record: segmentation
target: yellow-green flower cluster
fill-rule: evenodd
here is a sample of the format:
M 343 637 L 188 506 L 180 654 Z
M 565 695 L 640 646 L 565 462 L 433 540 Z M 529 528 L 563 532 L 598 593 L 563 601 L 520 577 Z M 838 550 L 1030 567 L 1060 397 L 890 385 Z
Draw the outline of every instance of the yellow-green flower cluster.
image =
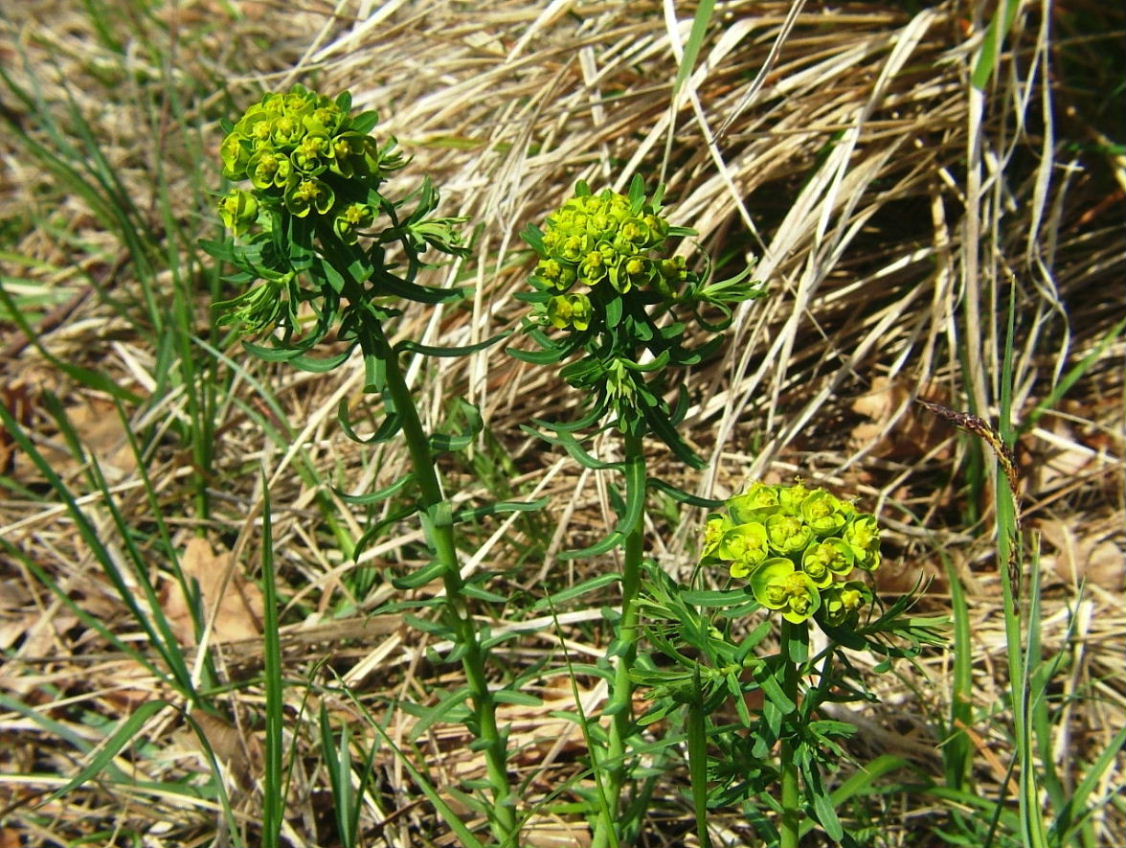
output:
M 259 102 L 249 107 L 224 140 L 220 148 L 224 176 L 235 181 L 249 180 L 252 190 L 236 189 L 219 201 L 219 212 L 226 226 L 238 235 L 257 222 L 261 207 L 283 208 L 296 218 L 316 217 L 328 219 L 338 237 L 351 244 L 361 231 L 370 227 L 375 215 L 367 191 L 376 189 L 389 171 L 402 166 L 401 158 L 380 149 L 368 132 L 375 122 L 375 114 L 367 113 L 354 117 L 350 113 L 350 97 L 346 94 L 334 100 L 296 85 L 289 93 L 267 93 Z
M 588 329 L 592 302 L 585 291 L 572 291 L 576 286 L 594 289 L 605 286 L 624 294 L 633 290 L 672 291 L 686 274 L 682 260 L 678 263 L 660 254 L 670 234 L 670 226 L 649 201 L 633 202 L 625 195 L 607 189 L 599 194 L 578 193 L 547 219 L 542 236 L 543 255 L 537 266 L 534 276 L 537 287 L 552 294 L 544 313 L 546 321 L 557 328 Z
M 809 489 L 800 484 L 785 486 L 756 483 L 744 493 L 728 500 L 723 511 L 711 515 L 705 530 L 703 561 L 725 563 L 732 577 L 748 580 L 757 602 L 770 609 L 780 611 L 786 619 L 797 624 L 814 616 L 833 627 L 853 623 L 874 598 L 871 589 L 862 581 L 850 579 L 856 569 L 870 572 L 877 569 L 881 561 L 879 530 L 874 516 L 857 510 L 851 502 L 836 497 L 824 489 Z

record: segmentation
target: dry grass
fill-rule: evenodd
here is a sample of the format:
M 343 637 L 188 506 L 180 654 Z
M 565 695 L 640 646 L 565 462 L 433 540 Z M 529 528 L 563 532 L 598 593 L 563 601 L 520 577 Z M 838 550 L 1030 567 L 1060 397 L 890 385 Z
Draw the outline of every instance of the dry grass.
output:
M 164 172 L 176 220 L 191 234 L 209 230 L 192 190 L 194 133 L 180 129 L 159 92 L 174 92 L 208 154 L 206 184 L 217 185 L 217 122 L 267 89 L 304 81 L 327 91 L 350 89 L 414 157 L 403 185 L 428 172 L 443 189 L 444 209 L 479 226 L 474 259 L 433 276 L 476 286 L 470 309 L 408 310 L 399 332 L 429 343 L 468 344 L 515 325 L 530 258 L 517 233 L 568 198 L 576 180 L 623 188 L 635 173 L 668 185 L 676 223 L 696 227 L 701 248 L 728 272 L 754 261 L 772 296 L 740 310 L 723 355 L 689 375 L 688 437 L 711 463 L 698 477 L 652 450 L 658 474 L 706 494 L 728 495 L 750 478 L 802 476 L 857 493 L 890 525 L 888 593 L 931 578 L 927 608 L 946 608 L 944 556 L 971 592 L 976 706 L 1000 704 L 1005 688 L 1004 640 L 986 480 L 972 476 L 974 446 L 912 403 L 918 395 L 997 419 L 1008 296 L 1016 287 L 1015 421 L 1024 421 L 1075 364 L 1094 351 L 1124 314 L 1126 168 L 1113 123 L 1086 94 L 1100 79 L 1096 52 L 1121 46 L 1123 15 L 1094 3 L 1025 4 L 987 91 L 970 87 L 971 60 L 989 18 L 973 4 L 807 4 L 792 20 L 787 2 L 722 3 L 696 72 L 674 102 L 671 87 L 692 19 L 655 3 L 299 4 L 189 2 L 134 21 L 135 38 L 116 53 L 99 41 L 79 3 L 32 3 L 3 22 L 0 59 L 21 80 L 34 79 L 61 122 L 71 95 L 146 220 L 163 229 L 155 174 Z M 356 538 L 367 515 L 332 495 L 323 482 L 358 491 L 394 480 L 406 458 L 353 445 L 335 423 L 339 400 L 360 401 L 361 363 L 324 375 L 297 374 L 227 351 L 232 395 L 219 401 L 208 517 L 192 508 L 190 456 L 168 422 L 187 417 L 184 387 L 153 397 L 161 381 L 139 273 L 116 229 L 13 139 L 1 141 L 5 285 L 43 294 L 37 345 L 3 323 L 4 396 L 76 491 L 91 492 L 43 410 L 42 391 L 60 394 L 89 448 L 108 468 L 117 506 L 140 539 L 153 537 L 152 507 L 108 405 L 44 356 L 102 370 L 146 400 L 128 411 L 132 432 L 151 434 L 144 463 L 180 549 L 200 526 L 250 574 L 259 558 L 263 468 L 274 508 L 275 545 L 286 586 L 287 679 L 327 681 L 323 661 L 403 736 L 406 718 L 382 705 L 441 684 L 419 633 L 370 612 L 391 593 L 378 588 L 347 621 L 321 620 L 340 606 L 350 569 L 324 516 Z M 1044 536 L 1045 646 L 1067 654 L 1065 740 L 1051 753 L 1070 782 L 1126 721 L 1124 634 L 1124 342 L 1105 347 L 1081 379 L 1020 438 L 1025 522 Z M 155 845 L 209 844 L 216 820 L 212 803 L 89 788 L 31 814 L 34 803 L 75 773 L 75 737 L 100 739 L 94 718 L 115 719 L 165 690 L 52 596 L 21 562 L 0 553 L 3 740 L 0 845 L 59 844 L 98 832 L 137 831 Z M 465 360 L 436 360 L 411 375 L 435 423 L 455 393 L 480 404 L 498 443 L 480 455 L 513 491 L 551 497 L 551 519 L 537 526 L 518 519 L 481 526 L 467 567 L 494 569 L 514 627 L 540 586 L 581 578 L 606 563 L 560 564 L 556 552 L 595 540 L 612 515 L 604 482 L 519 431 L 532 418 L 566 418 L 579 402 L 551 373 L 511 360 L 500 345 Z M 0 533 L 126 641 L 143 637 L 27 458 L 14 451 L 0 508 Z M 948 713 L 950 657 L 945 652 L 875 683 L 885 705 L 855 716 L 872 751 L 907 754 L 932 776 L 942 774 L 933 722 Z M 390 845 L 427 844 L 438 826 L 395 757 L 379 758 L 380 797 L 364 814 Z M 573 773 L 582 740 L 527 709 L 512 716 L 528 752 L 516 761 L 536 797 Z M 257 728 L 258 689 L 246 686 L 230 696 L 232 725 L 211 739 L 231 763 L 229 782 L 240 816 L 256 817 Z M 137 780 L 173 780 L 207 769 L 174 711 L 145 728 L 146 745 L 117 763 Z M 313 764 L 295 773 L 287 836 L 294 845 L 328 845 L 324 775 Z M 649 548 L 671 572 L 690 567 L 699 515 L 673 524 L 655 515 Z M 363 568 L 406 569 L 419 557 L 419 533 L 405 524 L 362 556 Z M 421 744 L 433 770 L 462 776 L 475 767 L 454 728 L 441 728 Z M 938 815 L 889 798 L 883 845 L 921 845 L 917 821 Z M 534 620 L 508 651 L 518 665 L 559 655 L 552 624 Z M 1005 779 L 1008 741 L 982 721 L 978 779 L 997 788 Z M 572 653 L 599 655 L 598 609 L 576 609 L 561 622 Z M 670 776 L 652 844 L 679 844 L 677 775 Z M 232 680 L 255 673 L 255 642 L 221 650 Z M 1122 808 L 1110 807 L 1095 820 L 1101 845 L 1126 843 Z M 42 114 L 0 93 L 5 112 L 41 141 Z M 119 549 L 104 497 L 92 492 L 83 501 L 113 550 Z M 258 414 L 291 433 L 284 447 L 263 436 Z M 548 698 L 570 699 L 565 677 L 547 681 Z M 207 296 L 193 303 L 199 333 L 206 338 Z M 1102 32 L 1072 31 L 1081 14 L 1101 20 Z M 60 725 L 49 734 L 25 710 L 42 710 Z M 1104 795 L 1123 782 L 1122 758 L 1106 777 Z M 346 700 L 324 696 L 341 720 L 354 713 Z M 472 467 L 451 463 L 451 480 L 471 480 Z M 227 80 L 227 91 L 209 96 L 202 80 Z M 292 689 L 294 716 L 309 693 Z

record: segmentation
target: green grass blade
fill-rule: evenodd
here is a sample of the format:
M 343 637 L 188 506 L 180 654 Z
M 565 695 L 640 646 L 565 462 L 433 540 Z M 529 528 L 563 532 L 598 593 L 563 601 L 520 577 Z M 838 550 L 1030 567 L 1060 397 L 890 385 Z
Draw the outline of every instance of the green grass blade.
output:
M 103 771 L 122 750 L 135 741 L 141 730 L 151 717 L 170 705 L 162 700 L 153 700 L 142 704 L 126 719 L 118 724 L 112 735 L 107 738 L 90 762 L 71 780 L 51 794 L 49 800 L 54 800 L 64 796 L 72 790 L 92 779 Z
M 100 537 L 98 530 L 78 503 L 77 499 L 52 466 L 41 454 L 4 404 L 0 404 L 0 421 L 19 448 L 33 463 L 66 507 L 84 543 L 88 546 L 120 598 L 160 655 L 171 675 L 161 671 L 159 675 L 193 701 L 199 700 L 181 650 L 164 617 L 140 553 L 132 546 L 131 533 L 125 532 L 127 548 L 133 555 L 133 575 L 145 591 L 146 598 L 157 621 L 155 625 L 139 604 L 134 589 L 130 587 L 117 562 Z M 109 490 L 97 469 L 97 463 L 91 464 L 106 505 L 119 529 L 123 529 L 124 523 Z M 69 426 L 63 414 L 56 421 L 65 433 Z
M 1115 735 L 1108 746 L 1092 764 L 1086 769 L 1086 773 L 1075 787 L 1071 796 L 1060 810 L 1050 829 L 1053 844 L 1061 846 L 1068 844 L 1072 835 L 1081 825 L 1091 811 L 1086 808 L 1088 798 L 1097 787 L 1107 770 L 1112 767 L 1126 745 L 1126 727 L 1122 727 Z
M 42 345 L 38 334 L 27 322 L 22 312 L 7 291 L 2 281 L 0 281 L 0 304 L 4 308 L 7 318 L 14 321 L 36 349 L 47 361 L 80 384 L 100 392 L 104 392 L 114 398 L 133 404 L 139 403 L 142 399 L 133 393 L 123 388 L 107 376 L 99 372 L 61 360 L 55 356 Z
M 322 702 L 319 720 L 321 736 L 321 753 L 328 771 L 333 795 L 334 814 L 339 833 L 339 837 L 345 848 L 353 848 L 356 842 L 359 808 L 358 799 L 352 785 L 352 767 L 350 751 L 350 736 L 347 723 L 342 728 L 338 746 L 332 730 L 327 706 Z
M 1020 6 L 1020 0 L 1004 0 L 1003 4 L 997 8 L 986 32 L 971 78 L 971 85 L 980 90 L 984 90 L 992 75 L 999 57 L 1002 42 L 1011 29 Z
M 437 812 L 456 835 L 464 848 L 485 848 L 484 844 L 468 828 L 441 796 L 433 785 L 379 724 L 369 719 L 369 725 L 392 750 L 408 772 L 415 783 L 432 804 Z
M 703 0 L 697 6 L 689 36 L 684 46 L 684 51 L 673 86 L 674 98 L 680 91 L 695 67 L 710 23 L 714 12 L 715 0 Z
M 1056 381 L 1047 394 L 1025 417 L 1017 429 L 1017 434 L 1023 434 L 1031 430 L 1043 415 L 1054 407 L 1102 356 L 1114 341 L 1116 341 L 1126 327 L 1126 319 L 1118 323 L 1103 337 L 1089 354 L 1064 374 L 1060 380 Z
M 1014 718 L 1015 755 L 1019 768 L 1019 791 L 1020 833 L 1024 848 L 1047 848 L 1047 834 L 1041 808 L 1033 737 L 1031 676 L 1040 659 L 1040 574 L 1036 564 L 1031 570 L 1027 627 L 1022 628 L 1020 619 L 1019 572 L 1009 566 L 1019 562 L 1020 531 L 1018 495 L 1007 475 L 1000 472 L 1000 462 L 994 460 L 998 555 L 998 567 L 1002 580 L 1005 627 L 1009 663 L 1011 704 Z M 1013 285 L 1010 296 L 1001 377 L 999 407 L 999 431 L 1005 446 L 1011 449 L 1016 436 L 1011 422 L 1016 303 L 1016 289 Z M 1027 632 L 1027 642 L 1023 638 L 1022 631 Z M 1035 695 L 1043 698 L 1044 692 Z
M 264 668 L 266 707 L 266 747 L 263 802 L 263 848 L 280 848 L 280 833 L 284 818 L 285 798 L 285 782 L 283 772 L 284 724 L 284 695 L 277 592 L 272 539 L 271 506 L 267 479 L 263 478 L 263 511 L 262 584 L 264 599 L 263 631 L 264 647 Z
M 973 717 L 972 689 L 973 649 L 969 611 L 964 587 L 951 559 L 943 556 L 950 586 L 954 643 L 954 658 L 952 680 L 950 724 L 947 730 L 947 737 L 941 747 L 945 768 L 947 786 L 953 789 L 966 789 L 972 763 L 973 748 L 972 741 L 964 729 L 972 725 Z
M 0 691 L 0 707 L 17 715 L 22 715 L 33 721 L 54 737 L 65 741 L 84 754 L 92 752 L 95 747 L 85 735 L 77 733 L 68 725 L 53 719 L 34 708 Z M 105 767 L 115 780 L 127 782 L 129 777 L 117 766 L 110 761 Z
M 1040 637 L 1041 619 L 1041 581 L 1038 557 L 1034 554 L 1030 576 L 1026 653 L 1023 669 L 1024 675 L 1020 682 L 1019 701 L 1014 703 L 1014 711 L 1021 715 L 1016 724 L 1019 736 L 1016 747 L 1020 771 L 1019 780 L 1020 794 L 1021 836 L 1024 845 L 1030 848 L 1048 848 L 1049 843 L 1041 806 L 1036 755 L 1037 750 L 1051 751 L 1051 726 L 1046 717 L 1040 725 L 1034 721 L 1034 703 L 1046 701 L 1048 676 L 1041 680 L 1039 688 L 1034 688 L 1034 674 L 1040 664 L 1042 653 Z M 1045 738 L 1039 738 L 1037 734 L 1043 734 Z M 1042 767 L 1049 768 L 1048 762 Z

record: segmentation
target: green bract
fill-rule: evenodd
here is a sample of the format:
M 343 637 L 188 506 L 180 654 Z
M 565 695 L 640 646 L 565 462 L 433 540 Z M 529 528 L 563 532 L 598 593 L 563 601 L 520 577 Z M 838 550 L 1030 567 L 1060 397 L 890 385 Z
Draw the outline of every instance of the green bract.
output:
M 782 612 L 784 618 L 794 623 L 801 623 L 815 614 L 821 606 L 821 600 L 817 585 L 809 575 L 796 569 L 792 561 L 785 558 L 774 558 L 766 561 L 750 574 L 750 583 L 755 599 L 765 607 Z
M 874 571 L 879 565 L 881 561 L 881 555 L 879 547 L 879 530 L 874 517 L 870 515 L 858 515 L 845 529 L 843 537 L 852 549 L 856 559 L 856 566 L 869 571 Z
M 725 564 L 733 578 L 747 579 L 756 600 L 766 608 L 781 611 L 786 619 L 797 624 L 811 617 L 833 626 L 854 623 L 873 602 L 873 592 L 863 583 L 847 579 L 856 567 L 872 572 L 880 564 L 879 529 L 874 516 L 856 511 L 856 506 L 822 489 L 810 489 L 802 485 L 781 486 L 755 482 L 747 491 L 728 500 L 723 511 L 710 514 L 705 534 L 702 563 Z
M 762 524 L 751 523 L 731 527 L 725 533 L 719 544 L 717 552 L 722 559 L 731 562 L 730 572 L 733 577 L 742 578 L 748 576 L 754 568 L 766 560 L 769 554 L 767 530 Z
M 731 513 L 732 519 L 737 523 L 744 523 L 754 521 L 762 521 L 777 511 L 780 505 L 777 488 L 757 481 L 743 494 L 732 498 L 727 502 L 727 506 Z
M 258 210 L 258 203 L 255 197 L 249 192 L 239 189 L 235 189 L 221 199 L 219 203 L 219 212 L 224 225 L 236 235 L 244 231 L 257 220 Z
M 668 368 L 695 365 L 722 342 L 718 332 L 730 323 L 731 305 L 764 294 L 757 283 L 748 282 L 749 269 L 722 283 L 709 283 L 707 274 L 690 271 L 683 257 L 674 257 L 672 239 L 695 235 L 691 229 L 672 226 L 662 211 L 660 189 L 648 196 L 641 178 L 635 177 L 627 195 L 607 189 L 597 194 L 580 181 L 574 196 L 546 218 L 543 228 L 531 226 L 522 234 L 540 256 L 530 280 L 533 291 L 519 296 L 533 306 L 524 328 L 544 353 L 512 351 L 514 355 L 544 365 L 578 357 L 561 370 L 565 380 L 590 396 L 592 407 L 582 422 L 614 426 L 631 436 L 658 435 L 684 460 L 699 465 L 698 460 L 674 430 L 683 412 L 683 400 L 673 408 L 666 399 Z M 699 348 L 687 347 L 689 318 L 708 332 Z M 709 322 L 700 312 L 706 308 L 713 320 Z

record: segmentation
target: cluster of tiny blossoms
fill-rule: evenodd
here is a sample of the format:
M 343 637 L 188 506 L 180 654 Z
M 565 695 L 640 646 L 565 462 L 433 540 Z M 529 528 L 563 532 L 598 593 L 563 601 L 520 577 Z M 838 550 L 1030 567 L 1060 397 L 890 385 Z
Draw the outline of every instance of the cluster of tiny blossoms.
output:
M 859 512 L 851 502 L 842 500 L 823 489 L 809 489 L 800 484 L 788 486 L 754 483 L 747 492 L 727 500 L 724 511 L 710 515 L 705 534 L 704 561 L 726 563 L 732 577 L 748 580 L 756 600 L 765 607 L 782 613 L 787 620 L 796 624 L 814 617 L 832 627 L 855 623 L 861 611 L 873 601 L 873 594 L 867 583 L 850 578 L 856 569 L 873 572 L 881 562 L 879 531 L 874 515 Z
M 267 93 L 259 102 L 249 107 L 224 140 L 221 147 L 224 176 L 235 181 L 249 180 L 253 190 L 235 189 L 219 201 L 219 211 L 225 225 L 238 235 L 259 220 L 259 207 L 281 208 L 297 218 L 311 217 L 330 221 L 336 235 L 347 243 L 355 243 L 359 232 L 371 226 L 376 212 L 370 198 L 388 172 L 402 166 L 402 159 L 390 152 L 391 145 L 381 150 L 368 133 L 377 120 L 373 112 L 350 116 L 350 95 L 344 94 L 334 100 L 296 85 L 289 93 Z
M 650 201 L 632 202 L 629 197 L 608 189 L 598 195 L 579 193 L 548 218 L 542 236 L 543 258 L 539 261 L 533 279 L 538 289 L 553 293 L 542 309 L 545 321 L 558 329 L 585 331 L 590 327 L 593 311 L 589 291 L 608 287 L 620 294 L 636 291 L 653 291 L 667 298 L 687 276 L 683 258 L 667 259 L 661 254 L 672 229 Z

